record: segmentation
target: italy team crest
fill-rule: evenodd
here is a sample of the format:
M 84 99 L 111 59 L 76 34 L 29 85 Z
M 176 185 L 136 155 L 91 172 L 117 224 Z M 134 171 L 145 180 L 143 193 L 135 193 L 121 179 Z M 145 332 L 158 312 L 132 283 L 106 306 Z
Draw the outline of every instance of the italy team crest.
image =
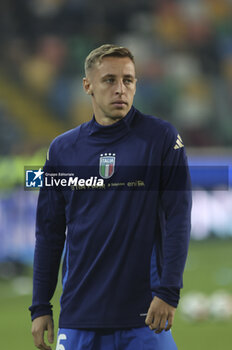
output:
M 105 179 L 107 179 L 111 177 L 114 173 L 115 167 L 115 153 L 111 154 L 111 153 L 100 154 L 99 170 L 100 176 Z

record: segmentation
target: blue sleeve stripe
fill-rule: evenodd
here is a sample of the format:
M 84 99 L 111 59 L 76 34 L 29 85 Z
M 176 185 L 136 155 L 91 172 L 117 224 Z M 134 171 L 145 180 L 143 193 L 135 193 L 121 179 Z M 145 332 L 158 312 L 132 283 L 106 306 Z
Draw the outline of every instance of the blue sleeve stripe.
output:
M 63 278 L 62 284 L 63 286 L 63 290 L 65 287 L 65 285 L 67 281 L 69 272 L 69 245 L 68 240 L 66 240 L 65 255 L 65 267 L 66 269 L 65 274 Z

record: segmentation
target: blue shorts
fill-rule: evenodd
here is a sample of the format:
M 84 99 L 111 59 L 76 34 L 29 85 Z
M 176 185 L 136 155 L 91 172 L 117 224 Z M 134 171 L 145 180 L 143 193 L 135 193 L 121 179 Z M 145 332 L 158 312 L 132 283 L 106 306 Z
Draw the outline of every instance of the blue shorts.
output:
M 109 330 L 105 329 L 101 330 L 97 330 L 67 329 L 63 328 L 59 329 L 56 350 L 177 350 L 177 347 L 172 336 L 171 331 L 164 332 L 157 334 L 146 327 L 139 328 L 134 328 L 123 330 Z

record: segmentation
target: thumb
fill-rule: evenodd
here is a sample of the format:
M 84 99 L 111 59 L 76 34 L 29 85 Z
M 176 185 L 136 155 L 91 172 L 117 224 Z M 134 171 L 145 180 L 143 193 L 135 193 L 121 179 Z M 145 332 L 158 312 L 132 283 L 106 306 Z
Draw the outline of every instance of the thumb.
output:
M 51 319 L 48 323 L 47 327 L 48 333 L 48 339 L 49 343 L 53 343 L 54 341 L 54 329 L 53 320 Z
M 146 319 L 145 318 L 145 323 L 146 325 L 150 325 L 153 321 L 153 314 L 150 306 L 149 308 Z

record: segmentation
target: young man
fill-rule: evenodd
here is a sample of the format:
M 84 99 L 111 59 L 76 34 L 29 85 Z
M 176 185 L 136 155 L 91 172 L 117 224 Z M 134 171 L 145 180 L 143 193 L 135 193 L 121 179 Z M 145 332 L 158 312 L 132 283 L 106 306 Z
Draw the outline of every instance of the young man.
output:
M 44 341 L 44 332 L 48 330 L 48 342 L 53 343 L 53 325 L 50 301 L 55 290 L 61 256 L 66 240 L 63 270 L 63 288 L 57 345 L 57 350 L 120 350 L 175 350 L 176 346 L 170 332 L 179 298 L 183 272 L 188 248 L 190 229 L 191 195 L 188 168 L 182 140 L 172 125 L 157 118 L 143 114 L 132 106 L 136 88 L 135 66 L 133 56 L 127 48 L 110 45 L 103 45 L 90 53 L 86 59 L 85 66 L 86 76 L 83 80 L 84 89 L 91 97 L 94 115 L 92 120 L 56 138 L 52 143 L 49 150 L 46 165 L 56 171 L 73 167 L 86 176 L 94 176 L 102 179 L 103 185 L 98 188 L 78 187 L 74 190 L 53 189 L 40 191 L 37 210 L 36 239 L 34 266 L 33 304 L 30 308 L 32 316 L 32 332 L 35 344 L 41 350 L 51 349 Z

